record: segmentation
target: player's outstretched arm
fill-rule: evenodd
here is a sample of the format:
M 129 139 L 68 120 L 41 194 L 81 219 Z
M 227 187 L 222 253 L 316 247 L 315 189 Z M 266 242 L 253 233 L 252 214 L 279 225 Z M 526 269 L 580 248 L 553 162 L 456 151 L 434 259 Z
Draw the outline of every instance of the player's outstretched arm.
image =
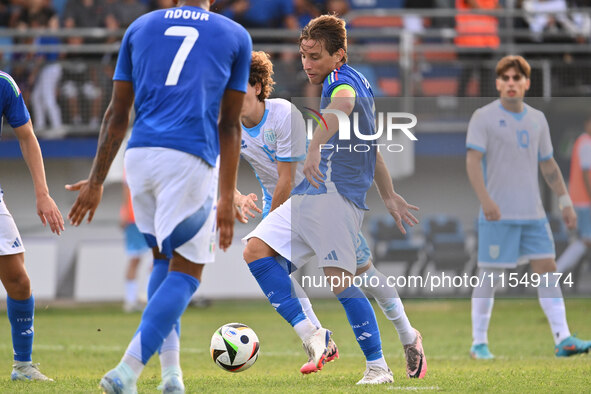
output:
M 552 156 L 550 159 L 541 161 L 539 165 L 543 176 L 547 184 L 559 198 L 559 204 L 562 215 L 567 228 L 571 229 L 575 229 L 577 225 L 577 218 L 562 175 L 559 167 L 554 158 Z
M 258 201 L 257 195 L 253 193 L 246 195 L 241 194 L 239 190 L 235 188 L 234 197 L 235 217 L 242 223 L 248 223 L 248 217 L 254 218 L 256 216 L 254 212 L 262 213 L 261 209 L 257 207 L 255 202 Z
M 277 164 L 278 179 L 272 198 L 271 211 L 283 204 L 289 197 L 294 186 L 295 176 L 297 168 L 298 162 L 284 162 L 278 161 Z
M 234 194 L 236 190 L 236 186 L 237 172 L 239 160 L 241 136 L 240 115 L 245 94 L 239 91 L 228 89 L 225 92 L 221 102 L 219 126 L 220 157 L 219 184 L 220 196 L 217 209 L 217 224 L 220 235 L 219 245 L 221 249 L 225 251 L 230 245 L 233 237 L 234 213 Z
M 66 189 L 72 191 L 79 191 L 78 196 L 69 213 L 68 217 L 72 225 L 77 226 L 82 222 L 88 212 L 88 223 L 92 220 L 96 209 L 101 201 L 103 190 L 103 184 L 114 158 L 118 151 L 123 140 L 129 124 L 130 113 L 134 98 L 133 84 L 128 81 L 114 81 L 112 98 L 104 116 L 99 136 L 97 151 L 88 179 L 80 181 L 73 185 L 65 185 Z
M 496 203 L 492 200 L 486 189 L 484 181 L 483 169 L 481 164 L 483 156 L 482 152 L 472 149 L 468 149 L 466 160 L 466 167 L 469 180 L 481 204 L 485 218 L 489 221 L 498 221 L 501 217 L 500 210 Z
M 60 235 L 60 231 L 64 231 L 64 223 L 62 215 L 54 201 L 50 196 L 46 180 L 45 172 L 42 155 L 38 141 L 34 133 L 31 120 L 21 126 L 14 129 L 16 135 L 25 161 L 28 167 L 32 177 L 36 198 L 36 203 L 37 213 L 41 220 L 44 226 L 48 223 L 52 232 Z
M 380 196 L 389 212 L 395 220 L 400 231 L 406 235 L 406 231 L 402 223 L 402 220 L 412 227 L 420 221 L 409 211 L 412 210 L 419 211 L 418 207 L 407 203 L 405 199 L 394 191 L 394 189 L 391 176 L 380 152 L 377 153 L 375 172 L 374 180 Z

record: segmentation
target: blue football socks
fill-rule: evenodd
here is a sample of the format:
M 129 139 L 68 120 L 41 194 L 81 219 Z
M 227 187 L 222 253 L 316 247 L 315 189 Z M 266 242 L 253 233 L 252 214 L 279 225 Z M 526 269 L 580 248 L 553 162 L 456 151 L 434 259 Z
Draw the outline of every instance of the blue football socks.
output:
M 193 295 L 199 285 L 199 281 L 190 275 L 174 271 L 167 273 L 166 279 L 162 283 L 158 289 L 152 296 L 143 314 L 140 325 L 126 352 L 126 353 L 139 360 L 145 365 L 151 356 L 159 349 L 163 342 L 170 332 L 174 324 L 178 321 L 185 310 Z
M 283 269 L 274 257 L 266 257 L 254 261 L 247 265 L 257 281 L 262 290 L 278 313 L 288 322 L 293 326 L 302 321 L 307 319 L 300 302 L 298 298 L 292 295 L 292 283 L 288 273 Z
M 14 360 L 26 362 L 32 360 L 32 349 L 34 334 L 33 324 L 34 318 L 34 298 L 32 294 L 27 300 L 17 300 L 7 297 L 7 313 L 9 321 L 11 325 L 12 339 L 14 354 Z
M 373 308 L 368 300 L 361 290 L 354 286 L 350 286 L 337 296 L 344 308 L 349 322 L 353 330 L 357 340 L 367 360 L 372 361 L 382 358 L 382 349 L 379 329 Z

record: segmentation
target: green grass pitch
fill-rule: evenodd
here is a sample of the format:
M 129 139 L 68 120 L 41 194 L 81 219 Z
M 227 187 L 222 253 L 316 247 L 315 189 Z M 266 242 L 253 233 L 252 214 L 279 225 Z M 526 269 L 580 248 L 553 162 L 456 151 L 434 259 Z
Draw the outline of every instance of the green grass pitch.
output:
M 220 301 L 205 309 L 188 308 L 183 319 L 181 354 L 187 392 L 287 392 L 456 391 L 553 392 L 588 392 L 591 385 L 591 354 L 561 359 L 553 357 L 553 343 L 549 327 L 536 299 L 496 300 L 489 335 L 491 351 L 498 357 L 494 360 L 478 362 L 470 359 L 468 354 L 471 341 L 470 316 L 470 301 L 465 300 L 406 300 L 405 305 L 411 323 L 422 332 L 428 363 L 428 373 L 424 380 L 410 380 L 405 377 L 402 348 L 392 324 L 376 309 L 386 358 L 395 376 L 394 384 L 372 387 L 358 387 L 354 384 L 360 379 L 365 368 L 363 356 L 355 341 L 340 304 L 335 300 L 313 300 L 316 312 L 324 325 L 332 330 L 340 350 L 341 358 L 329 364 L 319 373 L 303 377 L 298 370 L 306 359 L 301 343 L 291 328 L 263 301 Z M 9 326 L 5 313 L 0 324 L 0 366 L 0 393 L 97 393 L 99 378 L 119 361 L 140 319 L 140 314 L 123 315 L 118 304 L 69 308 L 48 307 L 40 302 L 36 311 L 34 361 L 41 363 L 41 371 L 55 379 L 54 383 L 10 382 L 12 353 Z M 212 362 L 209 355 L 209 342 L 214 330 L 223 324 L 235 321 L 245 323 L 254 329 L 261 341 L 260 358 L 250 370 L 236 374 L 223 371 Z M 584 339 L 591 339 L 591 299 L 567 299 L 567 315 L 571 331 Z M 138 385 L 138 392 L 155 393 L 159 381 L 159 361 L 154 357 L 144 371 Z

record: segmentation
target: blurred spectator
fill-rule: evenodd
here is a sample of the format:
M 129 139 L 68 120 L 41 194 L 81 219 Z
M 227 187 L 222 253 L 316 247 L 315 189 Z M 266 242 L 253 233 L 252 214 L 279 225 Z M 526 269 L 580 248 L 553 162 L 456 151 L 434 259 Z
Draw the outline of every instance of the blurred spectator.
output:
M 102 107 L 102 92 L 99 86 L 99 80 L 103 71 L 99 63 L 104 55 L 99 53 L 87 54 L 80 54 L 72 53 L 68 58 L 67 68 L 63 71 L 65 81 L 62 86 L 62 91 L 67 100 L 72 124 L 77 126 L 82 124 L 83 116 L 79 107 L 79 96 L 82 95 L 90 104 L 90 113 L 88 117 L 88 127 L 96 130 L 100 125 L 99 121 Z M 106 27 L 107 12 L 104 0 L 68 0 L 65 10 L 64 27 L 69 28 L 75 28 Z M 68 42 L 72 45 L 105 43 L 105 39 L 86 37 L 69 37 Z
M 403 23 L 404 21 L 404 29 L 413 33 L 421 33 L 424 29 L 424 18 L 419 15 L 409 14 L 404 16 Z M 434 0 L 407 0 L 404 8 L 411 9 L 430 9 L 435 7 Z
M 34 56 L 34 67 L 29 77 L 30 83 L 33 86 L 31 100 L 36 130 L 42 138 L 58 138 L 64 135 L 61 112 L 57 102 L 57 87 L 63 71 L 58 61 L 59 53 L 42 51 Z M 56 13 L 47 0 L 28 0 L 27 5 L 20 14 L 18 23 L 19 29 L 26 29 L 31 28 L 36 29 L 45 28 L 57 31 L 59 27 L 59 21 Z M 32 43 L 40 45 L 56 45 L 60 43 L 58 37 L 43 36 L 34 38 Z M 46 118 L 50 119 L 51 129 L 47 128 Z
M 319 9 L 311 0 L 294 0 L 294 13 L 297 20 L 300 28 L 306 26 L 310 20 L 319 16 L 321 13 Z
M 493 67 L 483 63 L 497 55 L 493 52 L 500 46 L 500 40 L 498 34 L 498 19 L 494 16 L 478 14 L 471 14 L 468 10 L 491 10 L 499 8 L 498 0 L 456 0 L 456 8 L 458 12 L 456 16 L 456 34 L 455 43 L 457 47 L 473 49 L 469 52 L 459 52 L 458 57 L 462 62 L 462 69 L 459 79 L 457 97 L 466 97 L 468 84 L 474 71 L 479 71 L 479 96 L 484 97 L 491 97 L 495 94 L 494 87 L 490 81 L 494 81 L 493 74 Z
M 4 28 L 15 27 L 17 15 L 14 11 L 11 0 L 0 0 L 0 28 Z M 0 52 L 0 59 L 3 63 L 1 68 L 4 70 L 8 70 L 12 72 L 12 70 L 9 70 L 8 64 L 4 64 L 4 62 L 9 62 L 12 56 L 11 52 L 4 50 Z M 10 46 L 13 42 L 12 37 L 0 37 L 0 45 Z
M 0 27 L 14 27 L 16 23 L 17 14 L 14 9 L 13 2 L 9 0 L 0 0 Z
M 107 11 L 106 23 L 109 28 L 113 29 L 126 28 L 136 19 L 148 11 L 148 7 L 137 0 L 115 0 L 108 6 Z
M 58 15 L 60 20 L 63 20 L 66 4 L 68 0 L 51 0 L 51 4 L 52 8 L 56 11 Z
M 524 0 L 522 6 L 526 13 L 525 18 L 535 41 L 541 42 L 543 33 L 546 32 L 557 32 L 561 30 L 567 33 L 574 39 L 581 42 L 587 40 L 591 34 L 591 19 L 588 13 L 577 12 L 573 9 L 570 11 L 566 0 Z M 583 0 L 572 1 L 572 6 L 590 6 L 591 2 Z
M 298 29 L 298 22 L 295 17 L 293 0 L 229 0 L 219 5 L 223 7 L 222 14 L 236 21 L 247 28 L 277 28 L 284 27 L 290 29 Z
M 150 11 L 156 10 L 159 9 L 165 9 L 174 7 L 174 1 L 172 0 L 151 0 L 149 3 L 149 7 Z
M 405 0 L 351 0 L 351 5 L 353 9 L 364 9 L 383 8 L 392 9 L 401 8 L 404 6 Z M 414 0 L 407 0 L 410 1 L 416 1 Z
M 345 15 L 349 12 L 350 8 L 349 0 L 326 0 L 326 12 L 329 14 L 334 14 L 342 18 Z

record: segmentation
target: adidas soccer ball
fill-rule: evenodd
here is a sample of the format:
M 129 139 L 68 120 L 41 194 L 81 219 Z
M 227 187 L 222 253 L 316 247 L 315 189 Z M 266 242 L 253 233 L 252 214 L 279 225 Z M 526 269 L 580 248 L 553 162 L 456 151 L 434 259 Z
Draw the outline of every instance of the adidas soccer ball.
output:
M 230 372 L 240 372 L 249 368 L 254 364 L 258 357 L 259 351 L 259 339 L 253 330 L 244 324 L 236 323 L 228 323 L 216 330 L 212 337 L 211 342 L 210 351 L 213 361 L 221 368 Z

